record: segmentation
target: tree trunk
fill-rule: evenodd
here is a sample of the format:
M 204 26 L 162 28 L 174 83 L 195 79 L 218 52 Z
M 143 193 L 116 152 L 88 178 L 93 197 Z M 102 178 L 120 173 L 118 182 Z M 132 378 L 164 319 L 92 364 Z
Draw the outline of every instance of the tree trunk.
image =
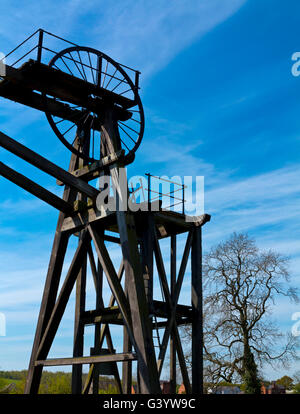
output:
M 243 378 L 245 390 L 245 394 L 261 394 L 261 385 L 258 376 L 256 363 L 255 363 L 253 354 L 251 351 L 248 340 L 245 340 L 244 343 L 243 369 Z

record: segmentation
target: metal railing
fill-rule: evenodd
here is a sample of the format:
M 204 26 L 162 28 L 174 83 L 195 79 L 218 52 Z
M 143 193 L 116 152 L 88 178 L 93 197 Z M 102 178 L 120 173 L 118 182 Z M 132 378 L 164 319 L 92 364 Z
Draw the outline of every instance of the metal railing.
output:
M 161 207 L 165 209 L 173 210 L 176 205 L 176 210 L 185 215 L 185 190 L 187 186 L 183 184 L 166 178 L 153 175 L 149 173 L 144 174 L 147 178 L 147 187 L 145 186 L 142 178 L 139 179 L 139 187 L 135 189 L 131 183 L 130 195 L 136 203 L 136 195 L 139 191 L 142 197 L 140 197 L 144 202 L 148 202 L 149 210 L 151 209 L 150 204 L 155 201 L 159 200 L 161 203 Z M 166 192 L 160 191 L 160 187 L 161 187 L 163 183 L 167 183 L 163 185 L 164 187 L 168 186 L 168 191 Z
M 156 176 L 146 172 L 146 174 L 148 181 L 148 187 L 146 190 L 148 194 L 148 202 L 150 203 L 156 200 L 160 200 L 163 208 L 167 209 L 171 209 L 176 206 L 181 205 L 181 211 L 183 215 L 185 212 L 185 189 L 187 186 L 181 183 L 167 179 L 163 177 Z M 166 193 L 159 191 L 160 186 L 162 182 L 170 184 L 170 190 Z M 159 190 L 155 189 L 153 187 L 153 179 L 156 180 L 155 187 Z M 164 203 L 167 199 L 168 205 L 165 207 Z M 181 192 L 181 196 L 177 196 L 177 192 Z M 152 196 L 154 192 L 154 197 Z M 176 192 L 176 196 L 174 195 Z
M 4 63 L 7 65 L 14 67 L 19 64 L 25 63 L 27 59 L 32 59 L 38 62 L 48 64 L 52 57 L 62 50 L 68 47 L 79 47 L 79 45 L 47 31 L 42 29 L 38 29 L 12 50 L 10 52 L 0 59 L 0 63 Z M 139 78 L 140 72 L 126 65 L 117 62 L 121 67 L 127 70 L 127 72 L 136 88 L 139 89 Z M 79 60 L 76 63 L 92 70 L 96 70 L 98 69 Z M 111 76 L 111 75 L 103 71 L 100 72 L 107 76 Z

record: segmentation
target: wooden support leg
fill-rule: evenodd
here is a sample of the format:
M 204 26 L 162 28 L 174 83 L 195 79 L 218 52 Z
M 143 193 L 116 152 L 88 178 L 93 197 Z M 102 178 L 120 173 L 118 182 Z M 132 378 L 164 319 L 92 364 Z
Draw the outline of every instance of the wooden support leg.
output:
M 123 393 L 126 394 L 131 394 L 132 380 L 132 363 L 131 361 L 125 362 L 123 362 L 122 367 L 122 377 Z M 123 353 L 132 352 L 132 347 L 128 334 L 127 330 L 124 326 L 123 333 Z
M 122 367 L 122 372 L 123 392 L 125 394 L 131 394 L 132 382 L 132 362 L 130 361 L 123 362 Z M 123 351 L 124 353 L 128 352 L 132 352 L 132 346 L 126 327 L 124 327 L 123 330 Z M 128 291 L 129 287 L 128 284 L 128 280 L 129 279 L 125 278 L 125 294 L 128 301 Z
M 62 269 L 65 256 L 68 244 L 69 237 L 67 234 L 60 231 L 65 217 L 65 213 L 60 213 L 52 249 L 52 251 L 42 300 L 40 310 L 35 336 L 28 372 L 24 393 L 27 394 L 36 394 L 38 391 L 43 367 L 41 366 L 36 367 L 35 364 L 37 351 L 43 334 L 47 325 L 54 306 L 57 295 Z M 70 202 L 75 201 L 76 193 L 66 186 L 63 199 Z M 70 169 L 76 168 L 76 158 L 72 157 Z
M 74 334 L 73 357 L 82 357 L 84 350 L 84 325 L 82 322 L 82 315 L 85 310 L 86 292 L 87 261 L 87 251 L 83 258 L 81 268 L 76 281 L 76 292 L 75 311 Z M 72 365 L 72 394 L 82 394 L 82 364 Z M 87 155 L 89 154 L 90 138 L 90 130 L 78 128 L 76 132 L 76 136 L 80 135 L 83 140 L 83 147 L 80 149 L 83 154 Z M 82 168 L 86 165 L 86 161 L 83 158 L 79 158 L 78 163 L 78 168 Z M 87 197 L 81 193 L 77 195 L 79 201 L 87 202 Z M 79 239 L 79 243 L 81 242 L 82 238 L 86 236 L 85 230 L 80 233 Z
M 25 393 L 37 393 L 42 373 L 42 369 L 40 365 L 36 365 L 37 359 L 46 359 L 56 332 L 65 309 L 68 299 L 77 276 L 80 269 L 80 263 L 83 257 L 85 247 L 84 240 L 82 244 L 79 245 L 64 283 L 59 296 L 55 304 L 52 308 L 51 315 L 47 315 L 47 320 L 44 316 L 44 314 L 40 315 L 44 323 L 48 322 L 46 327 L 38 326 L 41 330 L 37 330 L 38 339 L 34 344 L 34 348 L 32 354 L 26 386 Z M 54 293 L 50 288 L 51 295 L 45 295 L 47 300 L 42 310 L 44 313 L 46 308 L 50 312 L 50 297 L 52 302 L 54 299 Z M 54 289 L 55 285 L 53 278 L 52 281 L 51 288 Z M 56 265 L 59 262 L 55 262 Z
M 49 266 L 39 315 L 32 352 L 28 370 L 27 378 L 24 392 L 27 394 L 37 394 L 41 378 L 43 366 L 36 367 L 35 364 L 38 349 L 47 324 L 55 304 L 64 259 L 68 242 L 68 236 L 57 230 L 55 237 Z
M 98 264 L 96 269 L 93 253 L 91 247 L 88 251 L 89 255 L 92 271 L 94 277 L 96 292 L 96 309 L 104 308 L 103 293 L 103 269 L 99 260 L 98 259 Z M 104 338 L 106 338 L 107 346 L 109 351 L 113 354 L 114 350 L 113 343 L 110 331 L 109 325 L 104 325 L 102 331 L 101 327 L 101 323 L 95 323 L 94 346 L 94 350 L 95 354 L 100 354 L 103 344 Z M 98 364 L 94 364 L 91 368 L 92 372 L 93 394 L 99 394 L 99 373 L 100 369 Z M 122 387 L 118 369 L 115 362 L 114 371 L 114 375 L 118 390 L 121 395 L 122 393 Z M 122 278 L 121 277 L 122 271 L 122 264 L 118 275 L 118 279 Z M 112 299 L 110 303 L 109 306 L 113 305 Z
M 117 212 L 117 217 L 122 249 L 126 277 L 127 277 L 130 284 L 130 289 L 128 289 L 128 295 L 132 316 L 132 323 L 136 345 L 140 349 L 138 365 L 139 366 L 141 393 L 145 394 L 152 393 L 161 393 L 156 362 L 154 347 L 152 337 L 152 328 L 150 323 L 148 307 L 145 290 L 136 236 L 135 225 L 133 216 L 129 213 Z
M 171 235 L 170 252 L 171 256 L 170 265 L 170 290 L 172 302 L 174 307 L 174 294 L 176 282 L 176 235 Z M 174 394 L 176 393 L 176 351 L 174 341 L 174 336 L 171 332 L 170 343 L 170 375 L 171 393 Z
M 87 261 L 87 257 L 85 256 L 82 262 L 82 266 L 76 281 L 76 292 L 75 311 L 74 332 L 74 336 L 73 357 L 82 357 L 84 349 L 84 325 L 81 319 L 82 314 L 85 310 L 86 284 Z M 82 365 L 78 364 L 72 366 L 72 394 L 82 394 Z
M 69 269 L 57 300 L 46 328 L 43 336 L 40 343 L 37 353 L 37 359 L 46 360 L 48 353 L 50 349 L 59 325 L 65 310 L 68 301 L 78 275 L 81 268 L 82 262 L 86 256 L 87 248 L 90 241 L 89 235 L 86 231 L 85 233 L 80 241 Z
M 123 180 L 120 186 L 119 168 L 119 164 L 113 164 L 110 168 L 110 172 L 115 193 L 117 210 L 116 213 L 126 277 L 128 281 L 128 297 L 132 319 L 132 324 L 133 338 L 131 340 L 137 354 L 139 371 L 141 382 L 141 391 L 143 394 L 156 393 L 160 394 L 161 392 L 152 337 L 152 329 L 146 296 L 137 238 L 134 218 L 132 214 L 123 210 L 124 206 L 126 210 L 128 197 L 127 188 L 127 179 Z M 103 136 L 108 152 L 111 153 L 119 151 L 121 143 L 118 128 L 117 119 L 112 109 L 105 112 L 105 118 L 102 127 Z
M 152 325 L 149 316 L 149 309 L 147 301 L 144 283 L 140 256 L 138 248 L 137 236 L 134 217 L 131 212 L 124 211 L 119 207 L 124 205 L 124 201 L 127 202 L 124 198 L 124 193 L 120 187 L 118 167 L 115 165 L 111 167 L 111 174 L 113 185 L 115 189 L 117 204 L 117 221 L 120 237 L 123 258 L 126 277 L 130 286 L 128 290 L 128 296 L 132 317 L 132 325 L 134 334 L 134 338 L 138 359 L 138 364 L 140 376 L 141 393 L 145 394 L 152 393 L 161 393 L 157 368 L 154 346 L 152 336 Z
M 96 281 L 96 309 L 100 309 L 103 305 L 102 293 L 103 283 L 103 268 L 98 260 L 98 264 L 95 275 Z M 101 323 L 96 323 L 94 329 L 94 349 L 96 353 L 101 351 L 100 341 L 101 327 Z M 99 394 L 99 366 L 94 364 L 92 385 L 93 394 Z
M 187 262 L 193 233 L 190 231 L 187 239 L 183 257 L 176 285 L 174 289 L 174 294 L 173 298 L 174 302 L 172 301 L 167 281 L 163 260 L 158 240 L 156 234 L 154 240 L 154 249 L 158 273 L 160 279 L 166 302 L 170 310 L 170 316 L 166 327 L 158 360 L 158 371 L 160 376 L 163 364 L 170 334 L 173 332 L 174 343 L 177 353 L 185 388 L 187 393 L 190 394 L 191 390 L 189 378 L 181 342 L 176 323 L 176 307 Z
M 192 310 L 193 314 L 192 329 L 192 392 L 196 394 L 203 394 L 203 322 L 202 299 L 202 258 L 201 227 L 195 227 L 192 246 L 191 260 L 192 282 Z
M 100 349 L 102 348 L 104 339 L 106 338 L 108 348 L 112 350 L 113 346 L 109 325 L 104 323 L 101 327 L 101 331 L 99 337 L 99 342 L 98 339 L 98 330 L 95 336 L 95 342 Z M 97 368 L 96 364 L 91 364 L 90 368 L 83 390 L 83 394 L 87 394 L 89 391 L 92 382 L 97 374 Z M 97 270 L 93 254 L 90 246 L 89 245 L 88 253 L 90 261 L 92 273 L 96 290 L 99 285 L 98 280 Z M 117 277 L 118 280 L 121 281 L 124 270 L 124 265 L 122 260 L 120 267 Z M 120 394 L 122 393 L 121 387 L 121 383 L 118 371 L 116 371 L 115 379 L 119 388 Z M 115 297 L 116 296 L 112 295 L 109 302 L 108 307 L 112 307 L 115 302 Z M 103 300 L 101 295 L 101 300 L 99 303 L 103 305 Z M 99 262 L 99 266 L 101 266 L 101 274 L 103 270 L 101 265 Z M 127 328 L 125 328 L 126 332 L 127 334 Z
M 61 212 L 59 216 L 51 254 L 42 301 L 32 350 L 25 387 L 24 394 L 37 394 L 41 378 L 43 366 L 36 367 L 35 363 L 39 346 L 54 307 L 57 295 L 64 260 L 68 244 L 69 237 L 66 233 L 62 233 L 61 230 L 62 225 L 65 218 L 65 214 Z M 66 186 L 64 190 L 63 200 L 69 203 L 73 203 L 77 195 L 77 191 L 72 190 L 71 187 Z M 77 168 L 78 164 L 78 157 L 73 154 L 70 161 L 69 170 L 71 172 Z M 78 146 L 78 141 L 76 141 L 74 146 Z
M 153 300 L 153 255 L 154 233 L 154 220 L 152 215 L 148 214 L 144 224 L 144 228 L 142 229 L 141 242 L 141 251 L 142 259 L 143 277 L 144 281 L 147 300 L 150 311 L 152 314 Z

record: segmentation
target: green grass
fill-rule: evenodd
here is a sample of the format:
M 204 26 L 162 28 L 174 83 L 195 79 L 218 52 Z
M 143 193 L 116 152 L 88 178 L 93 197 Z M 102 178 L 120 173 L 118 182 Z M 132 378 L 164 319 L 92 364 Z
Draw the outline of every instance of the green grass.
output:
M 13 379 L 9 378 L 4 378 L 0 377 L 0 392 L 7 386 L 10 384 L 14 383 L 16 386 L 20 385 L 22 381 L 20 380 Z

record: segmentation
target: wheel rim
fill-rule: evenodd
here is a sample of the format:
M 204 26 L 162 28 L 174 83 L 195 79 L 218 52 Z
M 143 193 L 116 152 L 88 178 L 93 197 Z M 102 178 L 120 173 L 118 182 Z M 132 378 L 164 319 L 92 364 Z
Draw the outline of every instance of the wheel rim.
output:
M 144 127 L 144 114 L 141 101 L 133 81 L 123 67 L 108 56 L 97 50 L 92 48 L 75 46 L 65 49 L 53 57 L 49 63 L 49 66 L 92 84 L 96 85 L 121 97 L 127 98 L 134 102 L 134 106 L 127 108 L 118 102 L 117 107 L 128 111 L 131 115 L 129 119 L 122 120 L 118 119 L 118 124 L 121 146 L 125 153 L 125 160 L 132 160 L 135 152 L 139 146 L 143 137 Z M 74 113 L 74 121 L 68 120 L 53 114 L 47 110 L 45 112 L 49 123 L 56 135 L 60 140 L 69 150 L 90 162 L 94 162 L 100 160 L 101 134 L 101 110 L 96 112 L 87 107 L 84 103 L 77 104 L 55 97 L 54 99 L 69 106 Z M 76 149 L 73 145 L 75 140 L 76 132 L 79 127 L 89 132 L 90 146 L 88 154 L 83 155 L 80 148 Z M 97 103 L 97 97 L 92 94 L 88 97 L 94 104 Z

